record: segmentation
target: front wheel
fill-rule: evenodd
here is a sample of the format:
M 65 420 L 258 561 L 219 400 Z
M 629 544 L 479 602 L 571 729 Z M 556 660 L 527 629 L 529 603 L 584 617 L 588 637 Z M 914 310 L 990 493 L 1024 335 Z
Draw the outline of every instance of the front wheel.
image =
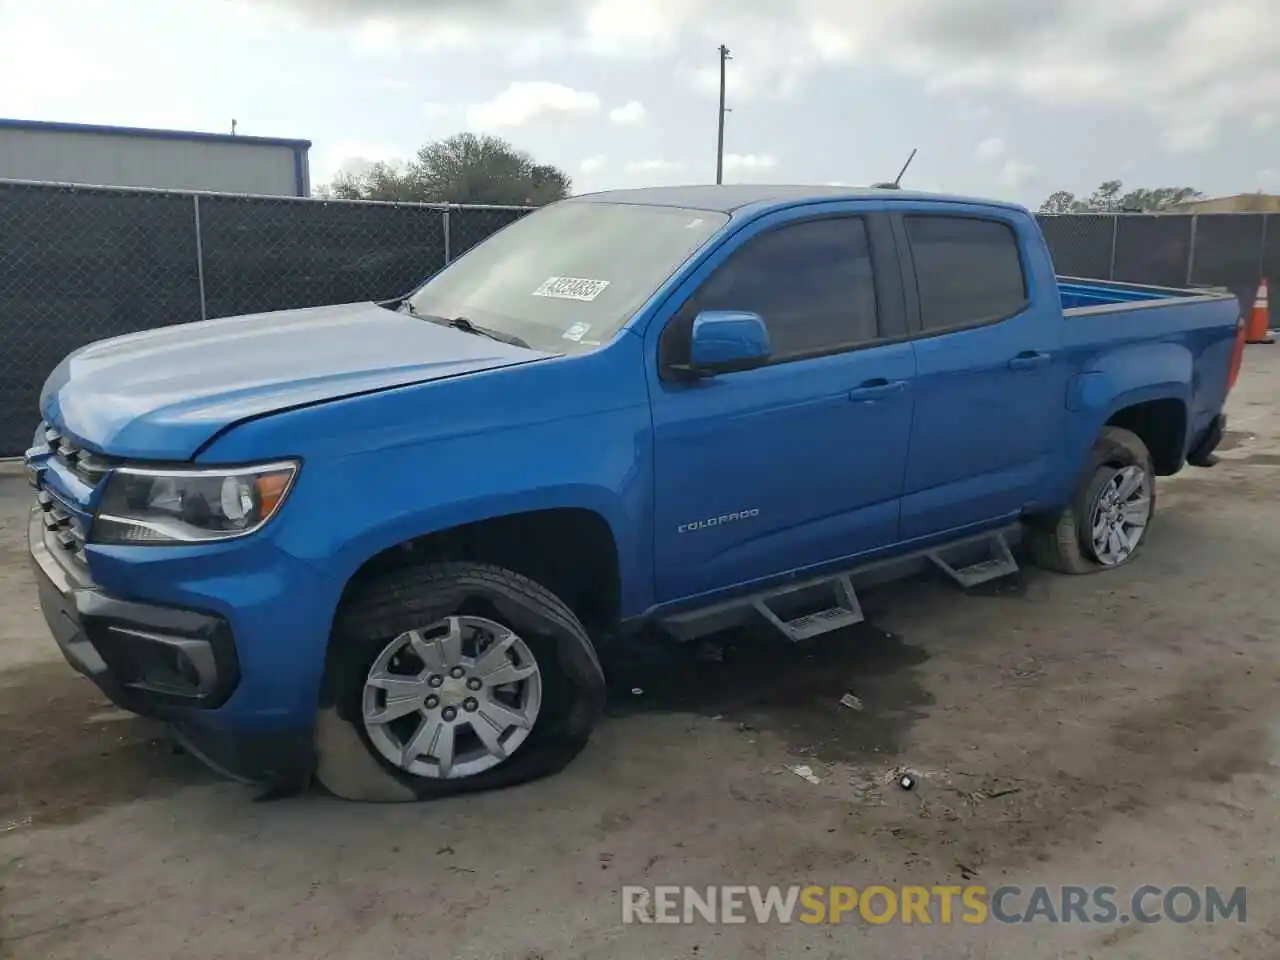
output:
M 356 590 L 341 611 L 332 637 L 326 671 L 325 696 L 316 729 L 317 779 L 332 792 L 347 799 L 385 801 L 428 799 L 513 785 L 557 772 L 583 749 L 604 708 L 604 679 L 596 654 L 578 618 L 553 594 L 521 575 L 486 564 L 444 562 L 392 571 Z
M 1142 546 L 1154 515 L 1156 494 L 1154 468 L 1150 452 L 1138 435 L 1118 427 L 1106 427 L 1094 448 L 1088 467 L 1082 477 L 1071 503 L 1057 515 L 1029 520 L 1027 542 L 1033 558 L 1039 566 L 1067 574 L 1085 574 L 1118 567 L 1132 560 Z

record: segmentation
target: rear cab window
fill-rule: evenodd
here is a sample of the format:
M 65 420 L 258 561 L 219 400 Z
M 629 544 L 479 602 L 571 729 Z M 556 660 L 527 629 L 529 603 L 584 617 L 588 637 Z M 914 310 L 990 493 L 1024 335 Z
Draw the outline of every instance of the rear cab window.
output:
M 932 332 L 994 323 L 1021 313 L 1030 303 L 1020 243 L 1012 225 L 1002 220 L 947 214 L 908 214 L 903 220 L 913 259 L 923 331 Z

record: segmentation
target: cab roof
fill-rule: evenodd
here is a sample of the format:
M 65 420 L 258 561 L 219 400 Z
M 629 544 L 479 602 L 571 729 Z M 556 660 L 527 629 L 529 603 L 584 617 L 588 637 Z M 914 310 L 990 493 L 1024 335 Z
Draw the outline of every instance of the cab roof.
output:
M 984 199 L 871 187 L 736 184 L 732 185 L 693 185 L 650 187 L 605 191 L 572 197 L 569 202 L 599 202 L 676 207 L 717 212 L 731 215 L 748 212 L 757 213 L 769 208 L 826 200 L 843 200 L 860 198 L 904 201 L 921 200 L 1002 207 L 1022 211 L 1018 205 Z

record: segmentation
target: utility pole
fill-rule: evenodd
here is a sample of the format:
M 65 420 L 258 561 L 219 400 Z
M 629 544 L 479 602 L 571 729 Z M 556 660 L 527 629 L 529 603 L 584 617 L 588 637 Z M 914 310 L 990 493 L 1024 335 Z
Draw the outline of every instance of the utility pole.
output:
M 723 170 L 724 134 L 725 114 L 729 111 L 725 104 L 726 96 L 726 62 L 732 58 L 729 49 L 723 44 L 719 46 L 720 70 L 718 128 L 716 172 L 716 185 L 722 184 Z

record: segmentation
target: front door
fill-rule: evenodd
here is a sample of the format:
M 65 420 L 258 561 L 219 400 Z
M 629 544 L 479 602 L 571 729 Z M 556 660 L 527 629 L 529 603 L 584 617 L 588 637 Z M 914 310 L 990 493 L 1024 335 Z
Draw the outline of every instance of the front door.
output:
M 817 217 L 812 207 L 767 217 L 729 240 L 674 301 L 682 305 L 666 323 L 655 323 L 649 335 L 659 337 L 651 390 L 655 441 L 655 584 L 659 603 L 764 581 L 894 544 L 898 538 L 898 509 L 912 415 L 915 361 L 910 342 L 881 343 L 906 328 L 889 221 L 855 214 L 849 204 L 831 204 Z M 747 310 L 763 316 L 774 349 L 768 366 L 690 382 L 662 375 L 663 364 L 682 362 L 694 316 L 702 309 Z

